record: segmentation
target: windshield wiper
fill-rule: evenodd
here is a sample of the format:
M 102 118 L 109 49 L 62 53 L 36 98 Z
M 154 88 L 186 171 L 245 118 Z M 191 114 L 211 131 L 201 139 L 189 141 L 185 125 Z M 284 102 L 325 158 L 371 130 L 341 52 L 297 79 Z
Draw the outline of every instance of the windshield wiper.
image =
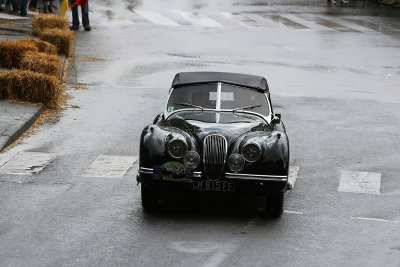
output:
M 247 106 L 233 109 L 233 112 L 240 110 L 251 109 L 258 107 L 261 107 L 261 104 L 259 104 L 257 105 Z
M 201 109 L 203 112 L 203 107 L 196 105 L 195 105 L 188 103 L 183 103 L 173 102 L 173 104 L 178 105 L 186 106 L 189 107 L 193 107 Z

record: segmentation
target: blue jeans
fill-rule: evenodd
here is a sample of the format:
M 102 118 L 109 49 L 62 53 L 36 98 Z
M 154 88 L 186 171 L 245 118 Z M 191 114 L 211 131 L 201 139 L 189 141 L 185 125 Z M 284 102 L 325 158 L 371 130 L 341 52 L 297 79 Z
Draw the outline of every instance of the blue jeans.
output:
M 27 14 L 27 12 L 28 0 L 12 0 L 12 5 L 13 11 L 20 11 L 21 16 L 26 16 Z
M 84 7 L 81 7 L 82 17 L 82 25 L 85 27 L 90 26 L 89 19 L 89 6 L 88 2 Z M 78 9 L 78 5 L 77 5 L 73 7 L 72 8 L 72 22 L 73 26 L 79 26 L 80 22 L 79 20 Z

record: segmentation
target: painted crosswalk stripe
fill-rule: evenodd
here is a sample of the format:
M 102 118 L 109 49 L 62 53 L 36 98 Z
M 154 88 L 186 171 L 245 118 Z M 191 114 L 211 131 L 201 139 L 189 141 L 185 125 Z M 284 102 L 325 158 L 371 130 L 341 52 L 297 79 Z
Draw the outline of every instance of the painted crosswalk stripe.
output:
M 336 30 L 342 32 L 358 32 L 358 31 L 340 24 L 330 20 L 319 17 L 304 17 L 305 19 L 313 21 L 322 26 Z
M 172 26 L 180 26 L 179 24 L 172 20 L 166 17 L 155 11 L 147 10 L 135 10 L 135 14 L 136 13 L 143 17 L 147 20 L 157 25 Z
M 398 221 L 389 220 L 385 219 L 376 218 L 364 217 L 350 217 L 351 219 L 360 220 L 372 221 L 383 222 L 388 222 L 397 223 Z
M 372 32 L 372 30 L 361 26 L 357 24 L 351 22 L 339 17 L 326 15 L 320 15 L 318 16 L 324 19 L 329 20 L 342 25 L 346 25 L 348 27 L 357 31 L 358 32 L 363 33 Z
M 22 17 L 18 15 L 11 15 L 3 13 L 0 12 L 0 19 L 14 20 L 29 19 L 31 18 L 29 17 Z
M 193 24 L 199 25 L 203 27 L 211 28 L 218 27 L 223 27 L 223 25 L 200 13 L 196 12 L 190 12 L 178 10 L 174 10 L 174 12 L 180 15 L 187 20 Z
M 54 159 L 55 155 L 51 153 L 31 152 L 20 152 L 15 155 L 12 159 L 5 163 L 0 169 L 0 174 L 4 174 L 27 175 L 31 175 L 36 174 L 43 170 L 46 166 L 48 164 Z
M 270 19 L 276 22 L 277 23 L 282 24 L 289 28 L 298 29 L 309 29 L 308 27 L 287 18 L 283 16 L 277 15 L 272 15 L 262 14 L 262 16 L 268 19 Z
M 109 21 L 110 23 L 117 24 L 136 24 L 133 21 L 125 19 L 113 19 Z
M 288 210 L 284 210 L 283 212 L 289 214 L 305 215 L 304 214 L 303 212 L 293 211 Z
M 389 28 L 366 21 L 357 19 L 350 19 L 346 18 L 345 20 L 349 21 L 356 24 L 366 28 L 386 34 L 391 35 L 400 35 L 400 31 L 396 31 Z
M 137 158 L 130 156 L 123 156 L 103 155 L 99 155 L 96 159 L 85 171 L 81 176 L 88 177 L 112 177 L 116 178 L 123 177 L 129 169 L 135 162 Z
M 260 27 L 263 25 L 261 25 L 256 21 L 248 17 L 241 14 L 235 13 L 230 13 L 225 12 L 221 13 L 221 15 L 227 18 L 235 21 L 241 25 L 243 26 L 250 27 Z
M 340 192 L 363 193 L 370 194 L 380 194 L 381 175 L 380 173 L 366 172 L 362 172 L 342 170 L 341 172 L 339 185 L 338 190 Z
M 292 189 L 293 187 L 294 189 L 295 182 L 296 182 L 299 171 L 299 166 L 289 166 L 289 174 L 288 181 Z
M 311 21 L 293 14 L 281 14 L 281 16 L 286 18 L 290 20 L 305 26 L 306 27 L 313 30 L 327 30 L 330 28 L 328 28 L 316 23 L 317 22 Z M 305 29 L 303 30 L 307 30 L 309 29 Z

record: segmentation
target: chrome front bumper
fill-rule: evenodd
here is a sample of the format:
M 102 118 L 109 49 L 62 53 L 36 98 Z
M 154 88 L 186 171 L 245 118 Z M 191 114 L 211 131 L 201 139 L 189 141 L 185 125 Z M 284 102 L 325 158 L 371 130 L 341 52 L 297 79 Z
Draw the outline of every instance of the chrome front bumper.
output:
M 225 173 L 224 177 L 229 180 L 235 180 L 256 181 L 263 181 L 282 182 L 287 182 L 288 180 L 288 176 L 268 175 L 243 174 L 239 173 Z M 153 174 L 153 169 L 151 168 L 140 167 L 139 172 L 142 174 Z M 193 178 L 202 178 L 203 176 L 202 171 L 197 171 L 199 172 L 193 172 Z

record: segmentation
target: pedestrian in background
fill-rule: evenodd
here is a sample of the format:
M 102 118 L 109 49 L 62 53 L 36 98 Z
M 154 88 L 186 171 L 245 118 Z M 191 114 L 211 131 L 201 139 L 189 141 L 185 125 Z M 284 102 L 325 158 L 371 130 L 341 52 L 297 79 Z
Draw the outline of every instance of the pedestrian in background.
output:
M 80 20 L 79 22 L 78 5 L 82 6 L 81 7 L 82 19 L 82 24 L 84 28 L 85 31 L 90 31 L 91 29 L 90 23 L 89 20 L 89 9 L 88 0 L 75 0 L 73 4 L 71 5 L 72 13 L 72 26 L 70 26 L 70 30 L 79 30 Z
M 40 11 L 37 7 L 37 0 L 31 0 L 29 4 L 29 10 L 35 12 L 39 12 L 40 14 Z
M 56 7 L 53 2 L 55 0 L 45 0 L 43 1 L 44 9 L 44 13 L 54 13 L 54 8 Z
M 15 14 L 19 13 L 19 14 L 24 17 L 28 14 L 27 13 L 28 0 L 12 0 L 12 9 L 11 14 Z

